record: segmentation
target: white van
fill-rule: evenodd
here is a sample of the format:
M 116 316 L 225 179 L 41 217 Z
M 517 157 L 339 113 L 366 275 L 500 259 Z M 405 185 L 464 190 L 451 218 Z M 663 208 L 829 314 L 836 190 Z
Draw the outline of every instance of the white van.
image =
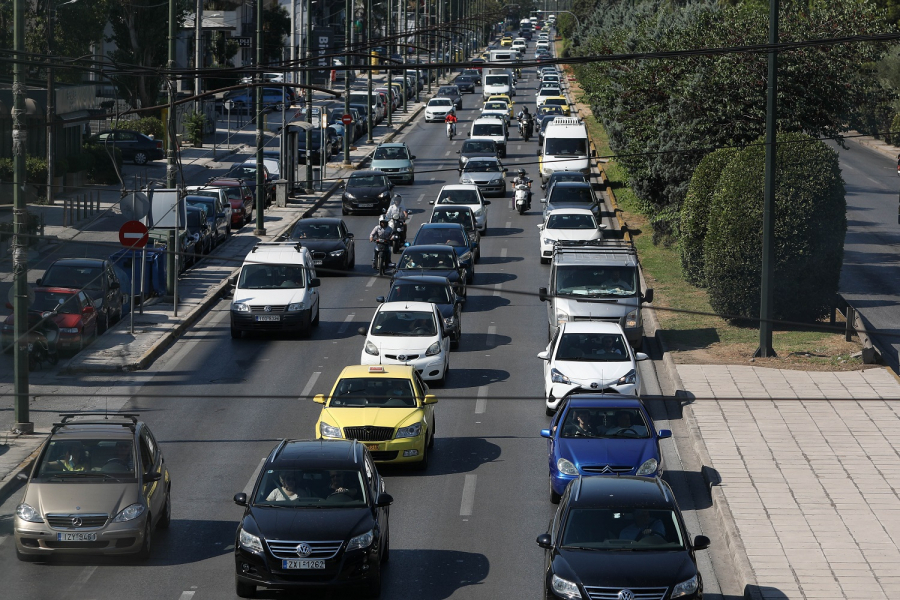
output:
M 259 242 L 246 257 L 236 280 L 231 307 L 231 338 L 240 339 L 245 331 L 281 331 L 308 335 L 311 326 L 318 325 L 320 305 L 318 289 L 321 281 L 317 278 L 311 253 L 298 242 Z
M 556 171 L 575 171 L 583 173 L 586 177 L 590 177 L 591 169 L 588 137 L 586 127 L 580 119 L 573 117 L 555 117 L 545 128 L 543 147 L 537 151 L 539 158 L 539 166 L 542 183 L 546 183 L 547 179 Z
M 497 62 L 512 63 L 516 61 L 518 54 L 519 53 L 508 48 L 490 50 L 489 62 L 493 63 Z
M 483 76 L 483 98 L 486 99 L 493 95 L 502 94 L 512 96 L 515 94 L 515 88 L 513 85 L 512 77 L 508 74 L 504 73 L 489 73 Z
M 494 116 L 485 116 L 477 119 L 473 122 L 469 137 L 489 138 L 495 141 L 498 150 L 499 158 L 505 158 L 507 145 L 508 131 L 506 122 L 504 119 Z

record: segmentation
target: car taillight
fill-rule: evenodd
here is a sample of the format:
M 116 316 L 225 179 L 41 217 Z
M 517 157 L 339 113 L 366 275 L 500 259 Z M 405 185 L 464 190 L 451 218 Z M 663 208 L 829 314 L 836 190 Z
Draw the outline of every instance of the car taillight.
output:
M 163 146 L 162 141 L 158 141 L 160 140 L 156 141 L 156 147 L 158 150 L 162 150 Z

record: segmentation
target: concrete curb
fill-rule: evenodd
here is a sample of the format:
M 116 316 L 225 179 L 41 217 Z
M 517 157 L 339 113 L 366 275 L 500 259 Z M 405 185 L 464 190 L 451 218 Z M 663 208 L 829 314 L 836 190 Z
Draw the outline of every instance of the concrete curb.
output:
M 0 502 L 8 497 L 16 486 L 20 484 L 17 478 L 20 473 L 28 473 L 31 469 L 43 445 L 43 441 L 35 450 L 0 481 Z M 33 435 L 42 435 L 45 439 L 49 435 L 45 432 L 37 433 Z

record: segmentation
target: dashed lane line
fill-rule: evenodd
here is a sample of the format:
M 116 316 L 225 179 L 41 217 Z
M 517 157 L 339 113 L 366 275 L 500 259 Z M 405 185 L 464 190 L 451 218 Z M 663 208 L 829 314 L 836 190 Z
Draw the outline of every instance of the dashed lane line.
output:
M 313 372 L 305 387 L 303 389 L 300 395 L 300 399 L 305 399 L 309 396 L 322 372 Z
M 338 331 L 339 334 L 342 334 L 346 332 L 349 325 L 355 318 L 355 313 L 350 313 L 345 317 L 344 321 L 339 328 Z
M 194 591 L 183 591 L 180 596 L 178 600 L 192 600 L 193 597 L 196 592 Z
M 463 488 L 460 512 L 460 516 L 471 516 L 473 512 L 476 486 L 477 480 L 477 475 L 473 474 L 466 474 Z
M 475 409 L 475 414 L 484 414 L 486 411 L 486 407 L 488 391 L 488 385 L 478 387 Z

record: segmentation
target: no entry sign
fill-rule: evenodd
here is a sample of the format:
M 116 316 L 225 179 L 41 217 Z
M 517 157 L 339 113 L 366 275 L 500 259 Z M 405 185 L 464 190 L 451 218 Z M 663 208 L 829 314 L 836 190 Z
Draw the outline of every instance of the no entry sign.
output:
M 119 231 L 119 239 L 121 244 L 127 248 L 142 248 L 148 243 L 148 230 L 146 226 L 139 221 L 132 220 L 123 224 Z

